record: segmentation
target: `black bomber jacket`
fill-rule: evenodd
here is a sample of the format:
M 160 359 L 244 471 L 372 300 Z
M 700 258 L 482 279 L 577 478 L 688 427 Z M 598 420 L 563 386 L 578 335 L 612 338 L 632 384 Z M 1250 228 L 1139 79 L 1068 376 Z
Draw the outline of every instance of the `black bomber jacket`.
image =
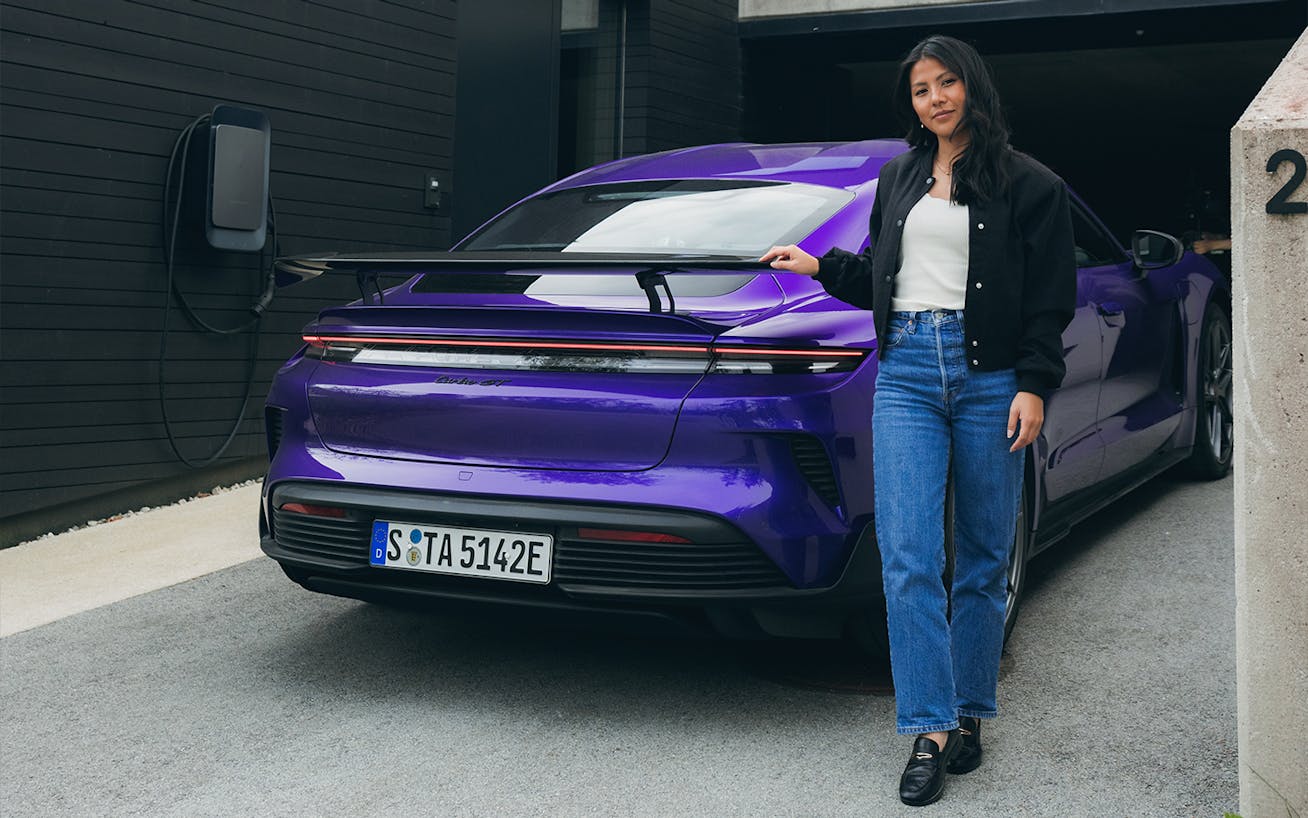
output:
M 969 259 L 964 328 L 969 367 L 988 371 L 1015 368 L 1018 389 L 1045 397 L 1060 384 L 1065 373 L 1061 335 L 1073 316 L 1076 296 L 1076 272 L 1069 195 L 1062 179 L 1029 156 L 1012 150 L 1008 193 L 969 205 Z M 831 295 L 854 306 L 872 310 L 880 357 L 884 357 L 886 334 L 904 219 L 932 184 L 933 150 L 915 149 L 891 159 L 881 170 L 870 219 L 870 246 L 859 255 L 835 247 L 820 259 L 817 279 Z

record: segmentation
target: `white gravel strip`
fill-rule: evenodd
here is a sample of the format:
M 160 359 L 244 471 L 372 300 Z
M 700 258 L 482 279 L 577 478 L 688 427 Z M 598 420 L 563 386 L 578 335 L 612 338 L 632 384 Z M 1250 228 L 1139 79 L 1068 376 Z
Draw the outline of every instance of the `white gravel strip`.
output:
M 59 534 L 52 534 L 0 551 L 0 638 L 79 613 L 199 577 L 260 556 L 257 517 L 261 481 L 251 481 L 164 507 L 142 509 Z

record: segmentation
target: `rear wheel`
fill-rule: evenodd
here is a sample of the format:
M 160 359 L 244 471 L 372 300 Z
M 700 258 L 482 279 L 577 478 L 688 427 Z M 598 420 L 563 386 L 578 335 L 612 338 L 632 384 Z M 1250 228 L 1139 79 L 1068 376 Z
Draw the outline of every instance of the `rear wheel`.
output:
M 1220 479 L 1230 471 L 1233 449 L 1232 378 L 1232 341 L 1230 319 L 1220 304 L 1208 304 L 1200 334 L 1196 378 L 1198 389 L 1198 400 L 1194 447 L 1188 463 L 1188 471 L 1196 478 L 1208 480 Z
M 1028 483 L 1024 479 L 1015 524 L 1015 531 L 1013 543 L 1010 549 L 1007 582 L 1007 593 L 1004 626 L 1005 642 L 1011 634 L 1017 618 L 1018 611 L 1026 585 L 1027 561 L 1029 553 L 1030 531 L 1029 497 L 1030 491 Z
M 871 597 L 849 619 L 847 625 L 847 636 L 861 653 L 877 663 L 885 663 L 889 661 L 889 649 L 886 606 L 884 596 Z M 856 544 L 855 549 L 877 549 L 878 545 L 875 534 L 875 523 L 868 523 Z M 880 566 L 879 557 L 875 565 Z
M 284 574 L 291 580 L 300 585 L 306 587 L 305 584 L 308 578 L 308 573 L 302 569 L 289 566 L 283 563 L 278 563 L 279 567 L 283 570 Z
M 1005 641 L 1009 637 L 1014 627 L 1025 587 L 1027 558 L 1029 554 L 1030 526 L 1029 502 L 1030 490 L 1028 482 L 1024 479 L 1014 525 L 1014 535 L 1009 551 L 1006 586 L 1006 603 L 1004 621 Z M 953 530 L 954 524 L 954 510 L 952 481 L 947 491 L 945 529 L 946 569 L 944 580 L 947 588 L 951 587 L 955 562 Z
M 1030 484 L 1024 480 L 1016 515 L 1013 540 L 1009 552 L 1004 630 L 1005 640 L 1011 635 L 1025 588 L 1030 540 Z M 870 604 L 857 618 L 852 636 L 864 653 L 880 658 L 889 658 L 889 650 L 885 602 L 884 597 Z M 954 524 L 954 494 L 951 481 L 946 493 L 944 530 L 946 565 L 942 580 L 946 588 L 951 587 L 955 562 L 953 530 Z M 872 547 L 877 547 L 873 538 L 868 544 Z

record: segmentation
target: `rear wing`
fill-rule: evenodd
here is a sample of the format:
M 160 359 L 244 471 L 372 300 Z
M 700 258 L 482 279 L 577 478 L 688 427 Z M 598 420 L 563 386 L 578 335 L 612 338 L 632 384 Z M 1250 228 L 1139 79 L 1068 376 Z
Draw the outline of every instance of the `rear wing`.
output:
M 446 272 L 508 275 L 545 271 L 555 274 L 595 275 L 628 272 L 634 274 L 640 287 L 648 296 L 651 313 L 664 312 L 659 287 L 668 298 L 668 312 L 675 312 L 675 302 L 665 277 L 665 273 L 699 271 L 771 271 L 771 266 L 749 257 L 659 254 L 514 251 L 455 251 L 443 253 L 419 254 L 408 253 L 332 254 L 278 258 L 275 263 L 277 286 L 287 286 L 329 273 L 354 274 L 363 300 L 374 298 L 379 305 L 383 300 L 380 278 L 387 275 L 398 276 Z

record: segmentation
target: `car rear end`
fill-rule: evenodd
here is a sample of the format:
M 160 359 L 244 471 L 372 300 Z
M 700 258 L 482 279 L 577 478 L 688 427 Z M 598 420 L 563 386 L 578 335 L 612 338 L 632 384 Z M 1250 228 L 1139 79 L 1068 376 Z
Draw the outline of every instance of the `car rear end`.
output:
M 495 222 L 470 240 L 467 253 L 427 259 L 336 261 L 343 270 L 403 266 L 421 273 L 383 297 L 326 311 L 304 332 L 305 348 L 277 374 L 266 408 L 272 458 L 262 508 L 263 549 L 305 588 L 349 597 L 473 605 L 514 616 L 549 610 L 674 620 L 737 635 L 839 636 L 848 617 L 880 593 L 879 564 L 871 538 L 870 419 L 874 360 L 869 322 L 804 278 L 776 276 L 745 261 L 759 248 L 733 245 L 731 228 L 681 225 L 655 236 L 638 226 L 674 203 L 681 221 L 709 218 L 737 186 L 699 183 L 591 186 L 522 216 L 531 227 Z M 803 240 L 834 220 L 855 196 L 805 187 L 763 191 L 803 197 L 813 209 L 764 234 L 764 239 Z M 728 236 L 713 246 L 641 246 L 707 234 Z M 587 207 L 608 215 L 580 216 Z

